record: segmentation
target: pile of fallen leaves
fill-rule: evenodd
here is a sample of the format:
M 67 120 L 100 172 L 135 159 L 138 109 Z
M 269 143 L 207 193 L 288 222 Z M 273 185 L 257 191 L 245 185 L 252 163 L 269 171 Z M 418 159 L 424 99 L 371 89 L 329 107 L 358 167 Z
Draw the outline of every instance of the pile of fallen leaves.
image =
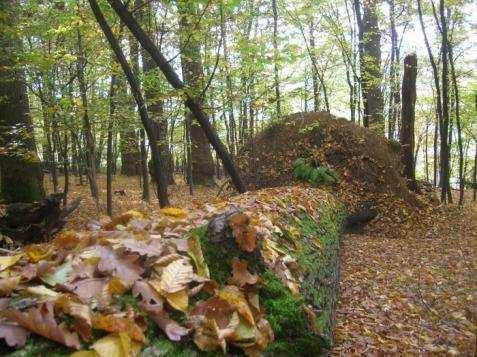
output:
M 258 252 L 266 266 L 275 273 L 294 294 L 299 294 L 299 280 L 293 270 L 297 263 L 280 248 L 276 232 L 281 230 L 273 221 L 281 214 L 293 215 L 303 211 L 318 219 L 316 206 L 332 199 L 320 190 L 291 187 L 249 193 L 215 205 L 205 205 L 200 209 L 188 212 L 178 208 L 166 208 L 151 217 L 137 211 L 129 211 L 112 219 L 90 222 L 86 231 L 64 231 L 50 242 L 32 245 L 0 257 L 0 336 L 8 346 L 19 348 L 25 345 L 29 334 L 33 333 L 79 351 L 77 356 L 135 356 L 147 342 L 148 321 L 154 321 L 168 339 L 174 341 L 192 340 L 200 350 L 209 351 L 221 349 L 225 352 L 229 345 L 241 348 L 249 355 L 257 355 L 273 341 L 274 335 L 259 301 L 260 277 L 249 272 L 247 260 L 235 258 L 232 262 L 232 272 L 226 284 L 220 285 L 211 279 L 198 236 L 190 231 L 218 217 L 226 217 L 224 223 L 232 234 L 233 241 L 238 250 L 245 254 Z M 124 296 L 130 296 L 130 301 L 125 303 Z

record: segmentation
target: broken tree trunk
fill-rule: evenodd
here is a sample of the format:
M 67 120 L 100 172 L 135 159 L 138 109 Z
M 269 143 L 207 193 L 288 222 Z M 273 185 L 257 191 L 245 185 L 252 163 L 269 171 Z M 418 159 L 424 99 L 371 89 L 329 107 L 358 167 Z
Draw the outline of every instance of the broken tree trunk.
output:
M 405 57 L 404 62 L 404 70 L 402 86 L 402 124 L 400 134 L 400 141 L 402 148 L 402 160 L 404 167 L 404 174 L 408 181 L 409 189 L 416 190 L 415 173 L 414 150 L 414 130 L 415 114 L 416 92 L 417 60 L 416 54 L 410 54 Z

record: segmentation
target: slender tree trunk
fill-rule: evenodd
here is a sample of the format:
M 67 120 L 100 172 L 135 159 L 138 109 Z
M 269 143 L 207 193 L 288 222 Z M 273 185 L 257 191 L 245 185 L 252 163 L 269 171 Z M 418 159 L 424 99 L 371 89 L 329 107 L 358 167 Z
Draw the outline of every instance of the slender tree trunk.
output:
M 158 179 L 156 182 L 160 207 L 164 207 L 169 205 L 167 190 L 167 178 L 165 170 L 166 158 L 161 155 L 155 140 L 154 130 L 148 115 L 143 97 L 138 83 L 118 43 L 104 17 L 96 1 L 97 0 L 89 0 L 90 5 L 97 21 L 106 37 L 122 68 L 129 83 L 133 95 L 136 101 L 140 115 L 142 123 L 149 139 L 153 161 L 153 167 L 155 175 Z
M 275 95 L 276 113 L 276 117 L 280 118 L 282 114 L 281 107 L 280 80 L 279 82 L 279 62 L 278 39 L 278 11 L 277 0 L 272 0 L 273 24 L 273 36 L 272 43 L 273 41 L 274 67 L 274 81 Z
M 83 45 L 83 40 L 79 27 L 77 30 L 77 44 L 78 48 L 77 59 L 77 77 L 80 89 L 80 93 L 82 105 L 81 109 L 82 111 L 83 128 L 86 144 L 86 159 L 85 166 L 87 171 L 87 175 L 90 187 L 91 194 L 96 203 L 97 208 L 99 211 L 99 198 L 96 173 L 96 159 L 95 146 L 91 123 L 89 117 L 88 110 L 87 89 L 84 74 L 85 59 Z
M 448 192 L 450 192 L 450 175 L 449 152 L 449 144 L 448 140 L 449 132 L 449 100 L 448 96 L 449 92 L 449 87 L 448 76 L 449 72 L 448 67 L 448 49 L 447 26 L 447 21 L 445 11 L 444 0 L 440 0 L 439 10 L 440 14 L 442 33 L 442 49 L 441 53 L 442 71 L 442 116 L 441 139 L 441 176 L 443 185 L 441 193 L 441 201 L 445 203 Z
M 416 189 L 415 174 L 414 147 L 414 131 L 415 113 L 416 91 L 417 63 L 417 58 L 416 54 L 406 55 L 404 62 L 404 72 L 402 84 L 402 125 L 400 133 L 400 140 L 402 148 L 402 160 L 404 167 L 404 174 L 409 182 L 409 187 L 414 190 Z
M 452 83 L 455 99 L 455 114 L 457 129 L 457 136 L 459 156 L 459 206 L 462 206 L 464 201 L 464 191 L 465 187 L 464 176 L 464 157 L 462 139 L 462 132 L 460 116 L 460 98 L 459 91 L 456 74 L 454 63 L 453 48 L 450 42 L 448 48 L 449 62 L 451 71 L 451 75 Z
M 147 159 L 147 157 L 146 136 L 143 128 L 140 130 L 141 146 L 141 162 L 142 184 L 142 199 L 147 202 L 150 202 L 149 178 L 148 172 Z
M 224 14 L 223 3 L 220 6 L 220 12 L 221 20 L 220 27 L 222 40 L 223 54 L 225 64 L 226 94 L 226 101 L 227 99 L 226 107 L 228 112 L 228 116 L 231 132 L 230 134 L 232 139 L 230 149 L 232 155 L 234 156 L 236 152 L 235 143 L 235 139 L 236 135 L 235 130 L 236 125 L 235 122 L 233 102 L 233 86 L 232 77 L 230 71 L 230 66 L 228 52 L 227 39 L 226 26 Z
M 112 73 L 111 79 L 109 95 L 110 106 L 109 109 L 109 118 L 107 136 L 107 172 L 106 170 L 107 178 L 107 214 L 112 217 L 113 211 L 112 189 L 113 169 L 113 134 L 115 117 L 116 103 L 116 99 L 117 75 Z
M 65 132 L 64 135 L 63 159 L 64 183 L 63 194 L 64 194 L 63 201 L 63 205 L 66 206 L 67 204 L 68 195 L 69 191 L 69 170 L 68 149 L 68 143 L 69 141 L 67 132 Z
M 141 28 L 137 22 L 122 4 L 120 0 L 108 0 L 115 11 L 120 17 L 124 24 L 128 27 L 139 42 L 149 53 L 164 74 L 169 83 L 176 89 L 181 90 L 187 89 L 176 73 L 160 51 Z M 184 92 L 186 105 L 196 118 L 206 135 L 209 141 L 216 151 L 231 178 L 234 185 L 238 192 L 243 193 L 246 189 L 241 179 L 238 171 L 228 152 L 215 131 L 211 126 L 210 122 L 207 115 L 203 110 L 200 103 L 186 90 Z
M 390 73 L 389 119 L 388 126 L 388 139 L 394 139 L 396 130 L 396 125 L 398 122 L 400 115 L 399 110 L 400 112 L 399 74 L 400 56 L 398 42 L 398 37 L 396 29 L 395 20 L 396 15 L 395 12 L 395 4 L 394 0 L 389 0 L 390 8 L 390 18 L 391 24 L 390 28 L 391 36 L 391 50 Z
M 37 154 L 36 144 L 34 139 L 32 122 L 29 113 L 29 105 L 23 69 L 18 69 L 11 50 L 15 52 L 21 50 L 21 39 L 17 37 L 13 27 L 17 26 L 17 10 L 18 0 L 2 0 L 0 4 L 0 56 L 0 145 L 2 149 L 0 155 L 0 174 L 1 196 L 6 203 L 19 202 L 31 202 L 39 200 L 43 197 L 43 178 L 41 164 Z
M 428 134 L 429 126 L 429 122 L 426 122 L 425 133 L 425 168 L 426 182 L 430 183 L 429 170 L 429 159 L 428 150 L 429 142 L 428 144 L 429 136 L 429 132 Z
M 477 140 L 475 140 L 476 146 L 475 145 L 474 156 L 474 161 L 473 180 L 473 201 L 475 202 L 477 199 Z

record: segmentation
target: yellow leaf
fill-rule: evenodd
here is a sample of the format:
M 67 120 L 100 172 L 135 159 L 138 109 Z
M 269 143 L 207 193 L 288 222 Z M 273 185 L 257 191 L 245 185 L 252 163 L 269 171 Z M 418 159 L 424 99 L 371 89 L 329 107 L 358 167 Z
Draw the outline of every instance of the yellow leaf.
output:
M 210 278 L 210 273 L 207 265 L 204 258 L 201 247 L 199 239 L 197 235 L 193 235 L 188 238 L 187 242 L 188 246 L 188 253 L 191 257 L 194 262 L 198 276 L 206 278 Z
M 163 293 L 163 294 L 166 298 L 167 301 L 174 309 L 179 310 L 184 312 L 187 310 L 188 306 L 188 298 L 187 289 L 183 289 L 183 290 L 177 292 L 171 293 Z
M 186 216 L 187 216 L 187 212 L 184 209 L 172 207 L 168 207 L 160 210 L 160 212 L 167 216 L 169 216 L 177 218 L 182 218 Z
M 42 298 L 55 298 L 53 299 L 59 298 L 60 294 L 48 288 L 43 285 L 39 285 L 39 286 L 26 287 L 25 291 L 30 294 L 35 295 Z
M 16 255 L 10 256 L 6 256 L 0 257 L 0 271 L 2 271 L 11 266 L 12 266 L 18 262 L 22 256 L 22 254 L 18 254 Z
M 71 354 L 70 357 L 97 357 L 99 356 L 97 352 L 93 350 L 81 350 L 83 351 L 78 351 Z
M 246 321 L 254 326 L 254 319 L 250 308 L 245 297 L 238 287 L 229 285 L 225 287 L 219 292 L 218 297 L 226 301 L 233 306 L 234 306 L 240 315 L 245 318 Z
M 35 263 L 48 258 L 54 254 L 55 248 L 52 244 L 48 246 L 43 244 L 34 244 L 28 246 L 24 249 L 27 255 L 30 260 L 31 261 Z
M 128 335 L 124 333 L 118 334 L 112 334 L 100 339 L 93 344 L 92 347 L 99 357 L 125 357 L 136 356 L 139 352 L 141 348 L 141 344 L 130 340 Z

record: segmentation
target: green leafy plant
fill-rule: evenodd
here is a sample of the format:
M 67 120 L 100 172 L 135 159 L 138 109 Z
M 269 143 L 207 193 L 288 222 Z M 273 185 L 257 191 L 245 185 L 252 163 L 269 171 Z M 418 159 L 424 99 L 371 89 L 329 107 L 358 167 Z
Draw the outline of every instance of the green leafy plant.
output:
M 326 166 L 318 165 L 313 165 L 309 163 L 306 159 L 300 158 L 294 162 L 294 168 L 293 173 L 295 178 L 300 180 L 309 182 L 311 184 L 316 187 L 323 185 L 331 185 L 338 184 L 341 180 L 340 175 L 334 170 Z

